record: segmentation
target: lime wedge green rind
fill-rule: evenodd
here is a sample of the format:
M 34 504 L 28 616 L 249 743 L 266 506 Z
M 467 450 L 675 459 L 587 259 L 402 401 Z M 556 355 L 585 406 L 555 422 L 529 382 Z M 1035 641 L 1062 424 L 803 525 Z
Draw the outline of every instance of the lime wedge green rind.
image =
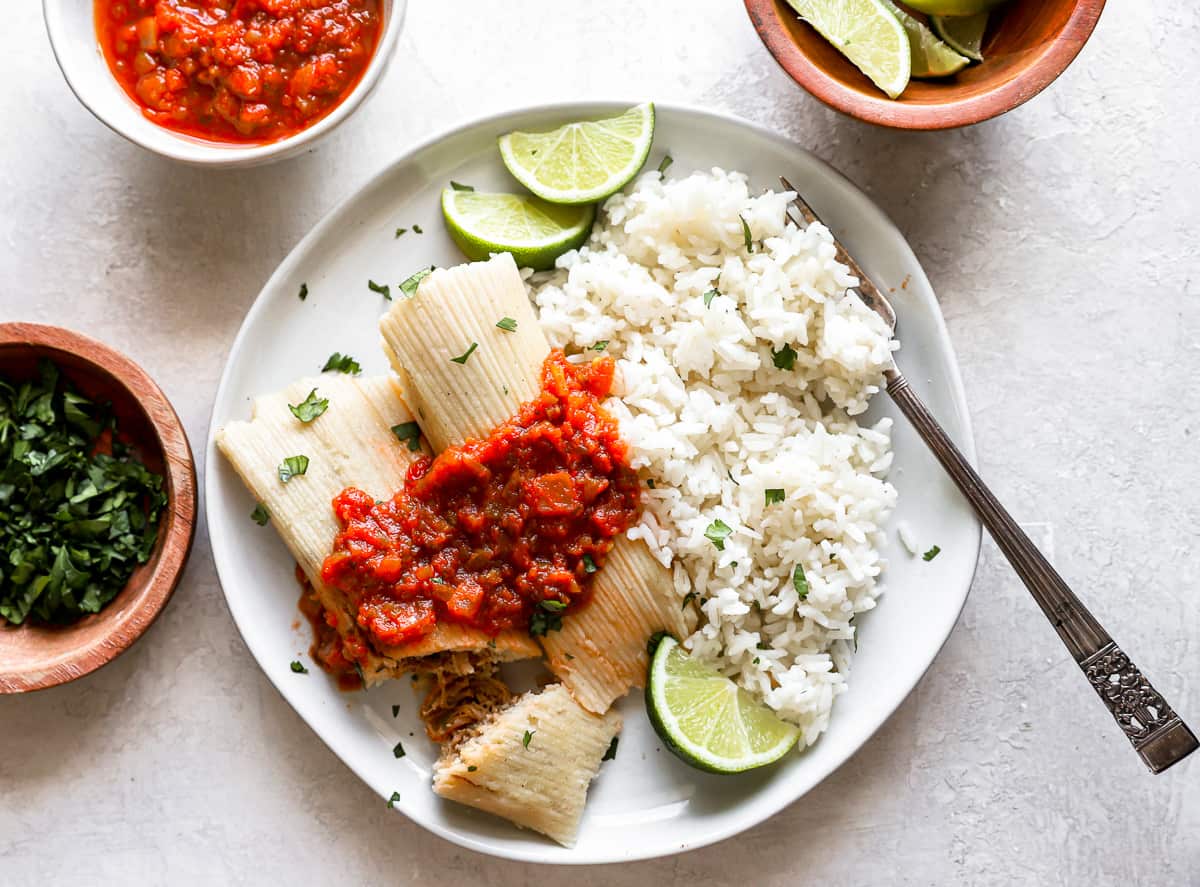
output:
M 982 46 L 988 23 L 989 13 L 985 11 L 971 16 L 957 17 L 931 16 L 931 24 L 935 33 L 948 45 L 961 54 L 975 61 L 983 61 Z
M 800 732 L 798 728 L 781 720 L 771 709 L 707 664 L 691 658 L 673 638 L 665 637 L 659 644 L 652 659 L 645 694 L 648 715 L 656 731 L 670 750 L 691 766 L 714 773 L 738 773 L 776 762 L 796 745 Z
M 652 145 L 655 125 L 655 112 L 652 102 L 632 107 L 616 117 L 570 123 L 548 132 L 513 132 L 501 136 L 498 143 L 503 161 L 513 176 L 530 191 L 549 202 L 574 205 L 599 201 L 622 189 L 643 167 Z
M 949 76 L 963 69 L 970 63 L 969 59 L 956 51 L 937 37 L 931 29 L 915 17 L 903 10 L 890 0 L 881 0 L 899 20 L 909 38 L 911 57 L 911 76 L 918 78 L 933 78 Z
M 483 260 L 498 252 L 510 252 L 519 266 L 540 270 L 551 268 L 558 257 L 569 250 L 577 248 L 586 241 L 595 218 L 594 205 L 576 206 L 555 205 L 528 195 L 467 191 L 448 188 L 442 192 L 442 210 L 449 234 L 467 258 L 474 261 Z
M 911 56 L 908 36 L 895 14 L 880 0 L 786 0 L 795 11 L 891 98 L 897 98 L 907 86 L 911 75 Z

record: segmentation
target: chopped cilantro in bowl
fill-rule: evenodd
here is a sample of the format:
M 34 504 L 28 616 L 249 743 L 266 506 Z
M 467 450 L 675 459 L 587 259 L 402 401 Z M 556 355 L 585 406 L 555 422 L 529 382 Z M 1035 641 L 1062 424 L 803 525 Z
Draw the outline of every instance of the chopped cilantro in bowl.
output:
M 110 405 L 89 400 L 63 378 L 54 362 L 41 360 L 35 379 L 19 380 L 0 376 L 0 620 L 14 625 L 29 621 L 66 623 L 99 611 L 121 591 L 138 565 L 147 562 L 157 540 L 159 517 L 167 501 L 162 477 L 146 468 L 124 441 Z

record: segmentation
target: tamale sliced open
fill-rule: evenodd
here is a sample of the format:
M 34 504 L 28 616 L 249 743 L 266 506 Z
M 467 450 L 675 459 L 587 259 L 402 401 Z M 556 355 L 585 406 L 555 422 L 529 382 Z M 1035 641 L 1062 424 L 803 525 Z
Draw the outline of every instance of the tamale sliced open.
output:
M 445 747 L 433 770 L 433 789 L 438 795 L 501 816 L 524 828 L 535 830 L 569 847 L 574 844 L 590 783 L 597 773 L 604 755 L 621 727 L 621 717 L 614 711 L 601 715 L 591 714 L 576 703 L 563 685 L 557 684 L 523 695 L 465 732 Z

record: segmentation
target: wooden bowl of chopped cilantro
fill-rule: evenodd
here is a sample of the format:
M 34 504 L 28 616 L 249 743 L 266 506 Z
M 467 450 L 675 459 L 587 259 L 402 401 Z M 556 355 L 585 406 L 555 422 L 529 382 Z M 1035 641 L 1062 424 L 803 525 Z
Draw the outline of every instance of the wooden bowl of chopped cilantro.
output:
M 196 483 L 193 459 L 183 427 L 163 392 L 134 362 L 92 339 L 60 328 L 30 324 L 0 324 L 0 693 L 18 693 L 55 686 L 94 671 L 126 650 L 153 622 L 174 591 L 192 545 L 196 508 Z

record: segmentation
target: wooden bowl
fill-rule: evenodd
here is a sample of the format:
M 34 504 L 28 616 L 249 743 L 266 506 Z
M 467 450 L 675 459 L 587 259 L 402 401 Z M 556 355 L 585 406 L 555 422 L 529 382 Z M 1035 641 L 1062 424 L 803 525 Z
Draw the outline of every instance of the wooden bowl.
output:
M 150 469 L 164 476 L 168 503 L 160 519 L 158 539 L 148 562 L 135 570 L 125 588 L 101 611 L 65 626 L 27 624 L 12 626 L 0 619 L 0 693 L 19 693 L 51 687 L 76 679 L 105 665 L 127 649 L 158 616 L 176 587 L 193 542 L 197 501 L 194 461 L 182 424 L 162 391 L 143 370 L 127 358 L 91 338 L 56 327 L 18 323 L 0 324 L 0 376 L 10 379 L 32 377 L 39 358 L 50 358 L 86 397 L 112 402 L 120 433 L 128 437 L 134 450 Z
M 784 0 L 744 0 L 751 19 L 768 50 L 795 81 L 821 101 L 836 110 L 871 123 L 900 129 L 923 130 L 947 129 L 977 123 L 1013 109 L 1039 93 L 1065 70 L 1090 36 L 1104 6 L 1104 0 L 1012 0 L 994 11 L 983 47 L 984 62 L 970 66 L 953 77 L 939 80 L 913 80 L 899 99 L 891 100 L 797 14 Z

